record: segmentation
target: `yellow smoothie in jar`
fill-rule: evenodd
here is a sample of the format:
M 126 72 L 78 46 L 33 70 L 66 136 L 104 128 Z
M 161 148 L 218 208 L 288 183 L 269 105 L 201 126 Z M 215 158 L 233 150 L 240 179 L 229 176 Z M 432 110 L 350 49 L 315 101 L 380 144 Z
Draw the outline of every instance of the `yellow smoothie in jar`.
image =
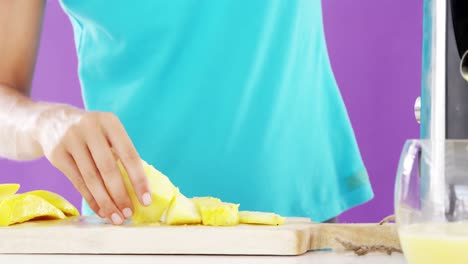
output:
M 445 223 L 437 224 L 433 223 L 415 224 L 405 226 L 400 228 L 399 233 L 402 248 L 409 264 L 468 264 L 468 222 L 461 223 Z

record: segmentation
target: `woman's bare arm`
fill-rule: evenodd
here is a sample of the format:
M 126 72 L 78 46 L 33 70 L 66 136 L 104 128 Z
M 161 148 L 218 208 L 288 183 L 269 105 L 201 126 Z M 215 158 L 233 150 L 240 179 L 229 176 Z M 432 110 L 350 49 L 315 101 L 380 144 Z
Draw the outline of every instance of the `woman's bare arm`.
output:
M 29 108 L 36 107 L 28 97 L 31 87 L 31 82 L 34 70 L 40 38 L 43 17 L 45 5 L 45 0 L 2 0 L 0 3 L 0 156 L 16 159 L 32 159 L 42 156 L 42 151 L 38 143 L 27 134 L 33 132 L 28 130 L 27 124 L 35 121 L 33 117 L 29 115 Z
M 45 0 L 1 0 L 0 5 L 0 82 L 4 87 L 16 90 L 24 95 L 28 95 L 30 91 L 31 82 L 37 55 L 40 37 L 45 4 Z

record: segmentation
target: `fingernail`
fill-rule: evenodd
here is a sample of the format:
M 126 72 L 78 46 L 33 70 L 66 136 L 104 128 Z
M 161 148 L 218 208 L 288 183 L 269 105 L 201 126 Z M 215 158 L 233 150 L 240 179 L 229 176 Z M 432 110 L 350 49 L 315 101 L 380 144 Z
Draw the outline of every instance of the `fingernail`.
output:
M 123 223 L 121 222 L 123 222 L 121 218 L 117 213 L 113 213 L 111 216 L 111 219 L 113 223 L 119 225 Z
M 105 216 L 104 212 L 101 208 L 98 212 L 98 215 L 102 218 L 106 217 Z
M 143 205 L 148 206 L 152 203 L 152 199 L 150 194 L 151 193 L 148 192 L 144 193 L 142 197 L 143 203 Z
M 133 214 L 131 209 L 130 208 L 126 208 L 122 210 L 122 212 L 125 217 L 126 218 L 130 218 L 132 215 Z

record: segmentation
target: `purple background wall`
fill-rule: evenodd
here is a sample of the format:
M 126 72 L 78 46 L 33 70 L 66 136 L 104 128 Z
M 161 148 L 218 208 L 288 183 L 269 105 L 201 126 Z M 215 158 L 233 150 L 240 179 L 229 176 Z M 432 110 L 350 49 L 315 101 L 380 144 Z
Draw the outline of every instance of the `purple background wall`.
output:
M 385 216 L 392 213 L 393 182 L 401 148 L 405 139 L 418 137 L 418 126 L 413 116 L 413 104 L 420 91 L 421 32 L 422 22 L 422 0 L 362 0 L 358 1 L 344 0 L 324 0 L 323 4 L 326 34 L 333 67 L 352 121 L 364 161 L 367 166 L 376 195 L 374 200 L 362 206 L 353 209 L 343 215 L 341 220 L 351 222 L 378 221 Z M 34 99 L 68 103 L 78 106 L 82 106 L 79 82 L 76 75 L 76 59 L 70 23 L 56 1 L 48 1 L 40 50 L 33 86 L 33 95 Z M 22 184 L 21 192 L 36 189 L 47 189 L 61 194 L 78 206 L 80 205 L 80 197 L 68 180 L 45 160 L 23 163 L 0 160 L 0 183 L 17 182 Z

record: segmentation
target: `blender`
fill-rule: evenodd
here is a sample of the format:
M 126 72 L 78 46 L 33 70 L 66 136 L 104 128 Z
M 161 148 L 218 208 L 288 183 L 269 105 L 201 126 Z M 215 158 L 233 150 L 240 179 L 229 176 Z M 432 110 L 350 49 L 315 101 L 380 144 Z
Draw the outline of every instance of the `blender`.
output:
M 422 72 L 421 96 L 416 100 L 415 109 L 416 118 L 420 123 L 420 139 L 408 140 L 403 149 L 398 169 L 395 190 L 395 211 L 401 245 L 409 264 L 434 264 L 439 263 L 468 264 L 468 190 L 468 54 L 468 0 L 424 0 Z
M 444 140 L 468 139 L 468 80 L 468 52 L 468 0 L 424 0 L 423 36 L 422 77 L 421 97 L 417 98 L 415 105 L 415 114 L 420 126 L 420 138 L 431 140 L 431 156 L 434 170 L 439 170 L 441 182 L 444 178 L 444 183 L 431 179 L 430 185 L 439 192 L 449 192 L 449 198 L 445 214 L 448 220 L 456 220 L 454 211 L 460 201 L 458 193 L 468 192 L 468 169 L 468 157 L 448 155 L 443 154 L 455 152 L 445 152 L 445 148 L 461 148 L 460 153 L 467 145 L 460 141 L 449 143 Z M 424 172 L 424 167 L 419 168 Z

